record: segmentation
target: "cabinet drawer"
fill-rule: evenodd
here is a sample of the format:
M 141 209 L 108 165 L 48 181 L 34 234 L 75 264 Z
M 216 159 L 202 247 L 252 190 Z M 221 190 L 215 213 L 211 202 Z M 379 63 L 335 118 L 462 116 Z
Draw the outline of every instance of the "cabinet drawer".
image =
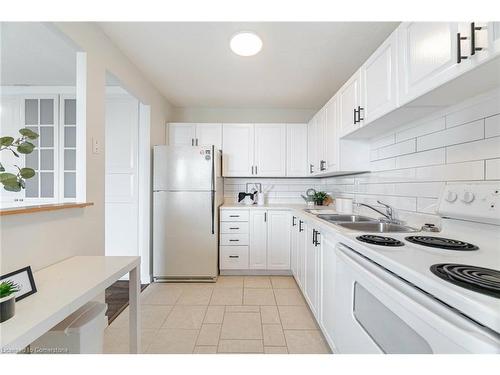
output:
M 248 222 L 221 222 L 220 225 L 220 233 L 223 234 L 243 233 L 244 234 L 248 233 Z
M 220 215 L 220 221 L 228 221 L 247 222 L 249 218 L 249 211 L 247 210 L 221 210 Z
M 248 246 L 220 246 L 220 270 L 235 269 L 248 269 Z
M 220 245 L 229 246 L 235 246 L 248 245 L 249 235 L 245 233 L 236 233 L 234 234 L 221 234 L 220 237 Z

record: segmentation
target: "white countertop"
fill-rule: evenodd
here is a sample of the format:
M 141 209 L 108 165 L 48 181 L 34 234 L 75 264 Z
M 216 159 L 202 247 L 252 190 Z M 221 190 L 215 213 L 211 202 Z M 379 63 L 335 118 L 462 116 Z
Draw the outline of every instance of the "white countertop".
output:
M 3 352 L 14 352 L 21 350 L 89 301 L 97 296 L 123 275 L 140 265 L 140 257 L 134 256 L 75 256 L 47 267 L 34 273 L 34 280 L 37 288 L 37 292 L 16 303 L 16 309 L 15 316 L 0 324 L 0 347 Z
M 334 210 L 333 206 L 308 206 L 305 204 L 296 204 L 292 203 L 288 204 L 270 204 L 258 205 L 256 204 L 252 205 L 248 205 L 237 203 L 225 203 L 219 207 L 222 209 L 278 209 L 301 210 L 305 209 L 324 210 Z

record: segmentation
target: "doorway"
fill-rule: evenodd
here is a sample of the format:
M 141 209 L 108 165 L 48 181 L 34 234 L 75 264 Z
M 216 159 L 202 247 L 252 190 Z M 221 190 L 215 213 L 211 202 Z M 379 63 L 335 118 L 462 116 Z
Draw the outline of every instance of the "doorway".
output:
M 151 273 L 150 268 L 150 231 L 151 189 L 150 106 L 143 103 L 124 88 L 116 77 L 107 71 L 106 77 L 105 114 L 105 256 L 141 256 L 141 283 L 146 284 L 150 282 Z

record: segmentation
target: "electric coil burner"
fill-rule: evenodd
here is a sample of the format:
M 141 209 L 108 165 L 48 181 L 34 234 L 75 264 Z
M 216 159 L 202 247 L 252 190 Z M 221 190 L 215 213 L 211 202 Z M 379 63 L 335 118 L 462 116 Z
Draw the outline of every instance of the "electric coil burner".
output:
M 431 272 L 440 278 L 454 284 L 473 291 L 488 295 L 493 297 L 500 298 L 500 271 L 491 269 L 472 266 L 459 264 L 450 264 L 444 263 L 442 264 L 436 264 L 430 267 Z
M 476 245 L 456 240 L 445 238 L 440 237 L 424 236 L 411 236 L 404 238 L 408 241 L 412 243 L 424 246 L 437 248 L 446 250 L 467 251 L 471 251 L 480 249 Z
M 356 237 L 356 239 L 362 242 L 368 243 L 371 244 L 383 246 L 394 247 L 404 246 L 404 243 L 396 239 L 389 237 L 380 236 L 374 235 L 363 235 Z

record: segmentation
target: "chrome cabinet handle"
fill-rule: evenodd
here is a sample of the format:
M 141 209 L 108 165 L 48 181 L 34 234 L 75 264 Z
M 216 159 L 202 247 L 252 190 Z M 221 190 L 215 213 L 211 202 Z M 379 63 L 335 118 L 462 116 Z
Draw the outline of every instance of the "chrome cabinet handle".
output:
M 229 239 L 230 242 L 239 242 L 239 239 Z
M 257 175 L 258 174 L 257 167 L 256 165 L 255 167 L 255 175 Z
M 191 145 L 194 146 L 194 139 L 192 137 L 192 140 Z
M 237 230 L 241 228 L 237 227 L 230 227 L 229 229 L 233 230 Z
M 358 116 L 358 122 L 360 122 L 364 120 L 364 116 L 362 119 L 361 115 L 361 111 L 364 111 L 364 108 L 360 106 L 359 105 L 357 110 Z
M 229 215 L 229 217 L 231 217 L 234 218 L 232 217 L 237 218 L 241 216 L 239 215 Z
M 294 215 L 292 218 L 292 226 L 296 226 L 295 219 L 296 221 L 296 217 Z
M 239 256 L 235 255 L 230 255 L 229 258 L 239 258 Z
M 303 222 L 302 220 L 299 220 L 299 232 L 302 232 L 303 230 L 302 226 Z

